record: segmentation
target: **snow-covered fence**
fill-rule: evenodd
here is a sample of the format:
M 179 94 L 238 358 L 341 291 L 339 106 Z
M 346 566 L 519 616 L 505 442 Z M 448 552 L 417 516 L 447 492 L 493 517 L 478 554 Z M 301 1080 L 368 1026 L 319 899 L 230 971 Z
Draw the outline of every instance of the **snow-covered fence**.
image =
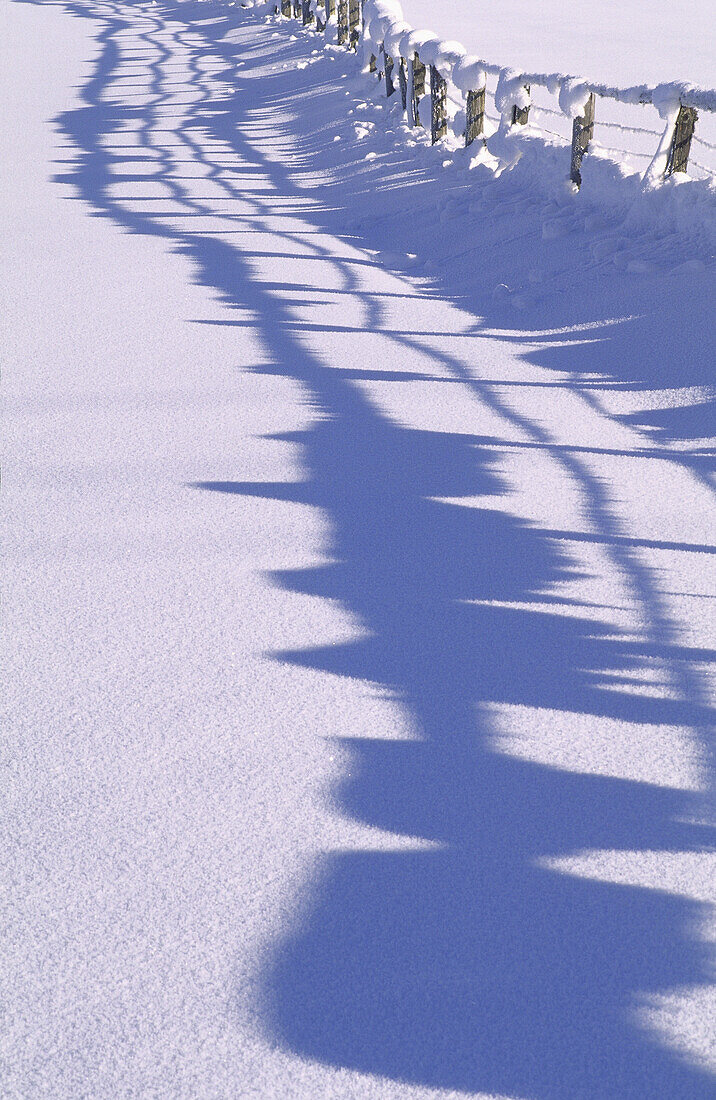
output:
M 333 25 L 337 28 L 337 43 L 355 51 L 362 36 L 364 63 L 384 84 L 387 98 L 396 91 L 395 76 L 410 126 L 429 128 L 433 144 L 447 136 L 450 122 L 457 120 L 466 147 L 480 141 L 505 168 L 521 158 L 520 136 L 530 120 L 534 88 L 542 88 L 557 97 L 561 113 L 572 121 L 570 177 L 576 189 L 582 185 L 582 161 L 589 148 L 598 121 L 597 100 L 604 99 L 631 105 L 652 105 L 665 123 L 664 133 L 643 177 L 650 184 L 676 173 L 686 173 L 699 111 L 716 112 L 716 92 L 683 83 L 618 88 L 556 73 L 523 73 L 470 56 L 460 43 L 442 40 L 432 32 L 415 30 L 405 21 L 398 0 L 302 0 L 283 0 L 275 9 L 285 16 L 302 17 L 303 23 L 327 34 Z M 500 120 L 489 136 L 485 130 L 487 77 L 497 77 L 493 100 Z

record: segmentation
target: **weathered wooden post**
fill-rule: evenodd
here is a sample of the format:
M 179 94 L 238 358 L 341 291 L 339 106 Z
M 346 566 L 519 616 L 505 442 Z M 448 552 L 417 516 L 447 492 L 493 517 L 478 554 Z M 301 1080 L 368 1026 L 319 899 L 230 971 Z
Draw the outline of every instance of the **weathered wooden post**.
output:
M 356 51 L 360 37 L 361 17 L 361 5 L 360 0 L 349 0 L 349 49 Z
M 403 112 L 407 112 L 407 95 L 408 91 L 407 66 L 405 59 L 401 57 L 399 59 L 398 76 L 402 107 Z
M 349 27 L 348 0 L 337 0 L 338 7 L 337 11 L 338 29 L 338 45 L 344 45 L 347 43 L 349 35 Z
M 475 140 L 483 134 L 484 130 L 485 104 L 485 87 L 478 91 L 468 90 L 467 95 L 466 127 L 465 136 L 465 144 L 468 148 Z
M 595 94 L 590 93 L 584 107 L 583 114 L 574 118 L 573 123 L 571 157 L 570 178 L 577 188 L 580 188 L 582 183 L 581 168 L 582 161 L 593 135 L 595 112 Z
M 281 14 L 287 18 L 291 18 L 292 14 L 292 0 L 282 0 L 281 5 Z
M 301 17 L 302 13 L 302 0 L 293 0 L 293 15 L 297 18 Z
M 302 0 L 302 21 L 304 26 L 309 26 L 313 24 L 314 20 L 314 15 L 311 6 L 311 0 Z
M 396 90 L 393 81 L 392 76 L 394 68 L 394 59 L 384 51 L 385 67 L 385 76 L 386 98 L 390 98 Z
M 686 172 L 689 158 L 691 142 L 698 117 L 697 111 L 693 108 L 681 105 L 676 120 L 672 139 L 668 154 L 666 168 L 664 174 L 666 178 L 676 172 Z
M 435 66 L 431 64 L 430 71 L 431 105 L 431 134 L 432 144 L 434 144 L 447 134 L 447 83 Z
M 375 54 L 371 53 L 369 60 L 369 72 L 374 74 L 377 70 L 377 59 Z
M 419 127 L 422 125 L 419 118 L 419 105 L 420 99 L 425 95 L 426 70 L 425 66 L 420 60 L 419 56 L 416 52 L 411 60 L 412 72 L 412 97 L 411 106 L 413 127 Z
M 527 125 L 530 108 L 529 104 L 525 107 L 518 107 L 516 103 L 513 107 L 512 116 L 512 125 Z M 524 86 L 528 94 L 530 93 L 530 88 L 529 84 Z

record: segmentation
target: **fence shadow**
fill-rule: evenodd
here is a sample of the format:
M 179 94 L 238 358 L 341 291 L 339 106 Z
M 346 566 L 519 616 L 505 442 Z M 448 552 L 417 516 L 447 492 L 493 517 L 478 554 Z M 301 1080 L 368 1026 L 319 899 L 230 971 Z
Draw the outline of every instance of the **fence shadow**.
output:
M 371 248 L 441 258 L 441 222 L 434 212 L 445 197 L 445 174 L 434 155 L 416 161 L 398 142 L 378 167 L 355 168 L 348 149 L 333 178 L 308 197 L 296 177 L 326 169 L 333 72 L 318 64 L 299 70 L 306 43 L 230 9 L 193 3 L 145 7 L 137 37 L 151 47 L 149 104 L 132 106 L 112 85 L 123 65 L 116 40 L 134 17 L 121 4 L 66 2 L 64 9 L 97 22 L 98 58 L 79 107 L 58 119 L 79 157 L 61 176 L 86 205 L 131 232 L 158 235 L 192 260 L 196 278 L 233 306 L 248 309 L 267 355 L 261 371 L 299 381 L 316 416 L 305 430 L 287 437 L 300 448 L 306 478 L 298 484 L 202 482 L 202 491 L 268 497 L 318 505 L 330 524 L 329 566 L 272 574 L 275 584 L 340 602 L 364 628 L 364 641 L 274 654 L 274 659 L 367 681 L 399 700 L 411 717 L 413 740 L 354 739 L 343 744 L 352 761 L 336 800 L 337 809 L 378 828 L 430 842 L 414 851 L 329 853 L 301 918 L 267 960 L 263 998 L 267 1030 L 301 1056 L 427 1086 L 559 1100 L 620 1100 L 647 1096 L 712 1097 L 713 1077 L 660 1044 L 633 1016 L 641 997 L 707 980 L 709 953 L 693 932 L 704 912 L 679 895 L 561 875 L 545 864 L 552 857 L 587 849 L 696 851 L 713 841 L 713 830 L 694 822 L 698 805 L 690 792 L 552 768 L 504 755 L 496 747 L 492 706 L 507 703 L 649 724 L 687 724 L 705 738 L 711 715 L 692 665 L 711 656 L 681 648 L 662 607 L 657 584 L 623 539 L 605 490 L 571 454 L 562 456 L 565 471 L 580 486 L 597 535 L 609 546 L 642 605 L 648 632 L 642 643 L 616 636 L 587 609 L 549 612 L 549 588 L 576 568 L 557 536 L 502 512 L 500 459 L 495 439 L 407 429 L 382 414 L 353 383 L 374 376 L 370 368 L 338 371 L 321 361 L 302 340 L 294 309 L 324 288 L 263 284 L 254 274 L 249 251 L 190 225 L 212 205 L 188 196 L 176 158 L 152 136 L 171 76 L 172 36 L 158 35 L 167 17 L 189 63 L 195 99 L 177 130 L 184 148 L 217 182 L 223 178 L 206 134 L 252 169 L 240 186 L 258 228 L 265 228 L 276 204 L 302 200 L 302 220 Z M 676 304 L 666 282 L 613 287 L 594 265 L 581 264 L 587 245 L 572 233 L 546 250 L 546 280 L 572 279 L 571 293 L 548 295 L 517 315 L 494 296 L 495 285 L 516 285 L 522 271 L 545 263 L 542 198 L 530 198 L 518 176 L 506 181 L 497 216 L 484 220 L 481 246 L 434 273 L 424 294 L 450 298 L 475 316 L 474 336 L 497 327 L 513 342 L 530 340 L 525 359 L 564 374 L 564 384 L 589 388 L 591 378 L 634 388 L 699 386 L 707 382 L 704 280 L 683 275 Z M 540 425 L 523 420 L 460 359 L 428 348 L 443 379 L 445 367 L 539 446 L 562 453 Z M 246 137 L 257 120 L 279 112 L 294 149 L 290 162 L 270 157 Z M 672 699 L 636 695 L 629 681 L 654 656 L 669 663 L 679 690 Z M 701 438 L 703 422 L 695 406 L 649 414 L 665 440 Z M 338 260 L 345 293 L 363 298 L 367 326 L 385 330 L 387 311 L 378 296 L 363 293 L 353 264 Z M 126 150 L 113 149 L 111 137 L 128 116 L 139 121 L 137 157 L 155 162 L 153 177 L 133 169 Z M 536 316 L 541 330 L 594 323 L 600 340 L 576 345 L 572 336 L 534 351 Z M 171 216 L 137 208 L 148 178 L 163 182 L 177 206 Z M 200 63 L 209 48 L 227 66 L 207 92 Z M 390 333 L 405 363 L 422 343 L 417 333 Z M 493 496 L 495 507 L 467 508 L 435 497 Z M 286 237 L 306 255 L 332 262 L 323 245 Z M 110 185 L 119 162 L 133 202 L 116 198 Z M 417 181 L 427 214 L 418 226 L 409 215 Z M 691 320 L 673 336 L 673 311 L 681 307 Z M 477 170 L 473 187 L 486 196 L 494 184 Z M 385 211 L 375 217 L 377 185 L 384 187 Z M 458 173 L 452 184 L 458 203 L 466 182 Z M 290 68 L 266 71 L 269 54 Z

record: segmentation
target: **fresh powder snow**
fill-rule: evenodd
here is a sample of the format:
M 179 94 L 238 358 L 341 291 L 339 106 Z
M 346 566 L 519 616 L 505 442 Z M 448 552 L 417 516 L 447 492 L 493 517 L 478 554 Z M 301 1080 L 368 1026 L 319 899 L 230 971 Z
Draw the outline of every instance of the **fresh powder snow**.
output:
M 356 54 L 338 46 L 335 22 L 323 34 L 252 0 L 4 0 L 2 72 L 3 645 L 2 1096 L 14 1099 L 176 1098 L 707 1100 L 716 1086 L 714 745 L 716 140 L 708 107 L 716 82 L 707 3 L 564 2 L 373 1 Z M 411 127 L 398 88 L 388 99 L 380 45 L 398 60 L 417 44 L 448 77 L 447 136 L 431 145 L 429 94 Z M 629 90 L 624 102 L 599 98 L 580 190 L 569 181 L 571 128 L 594 84 Z M 663 178 L 674 125 L 687 86 L 701 96 L 688 173 Z M 465 149 L 466 93 L 486 85 L 484 136 Z M 527 126 L 512 125 L 513 106 L 530 107 Z M 525 90 L 526 73 L 551 79 Z

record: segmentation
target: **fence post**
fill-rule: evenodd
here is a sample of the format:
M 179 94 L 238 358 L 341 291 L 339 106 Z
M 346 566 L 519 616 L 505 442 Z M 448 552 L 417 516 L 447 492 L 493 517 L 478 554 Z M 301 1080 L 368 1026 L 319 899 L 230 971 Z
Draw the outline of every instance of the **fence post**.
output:
M 292 14 L 292 0 L 281 0 L 281 14 L 287 18 L 291 18 Z
M 432 144 L 434 144 L 447 134 L 447 83 L 435 66 L 431 64 L 430 71 L 431 105 L 431 132 Z
M 571 157 L 570 178 L 577 188 L 580 188 L 582 183 L 581 168 L 582 161 L 593 135 L 595 112 L 595 97 L 592 92 L 585 103 L 583 115 L 574 118 L 573 123 Z
M 385 75 L 386 97 L 387 98 L 391 97 L 396 90 L 393 82 L 392 75 L 394 67 L 394 61 L 391 55 L 387 54 L 384 50 L 385 68 Z
M 338 24 L 338 45 L 345 45 L 348 40 L 349 31 L 348 14 L 348 0 L 337 0 L 338 6 L 337 16 Z
M 311 7 L 311 0 L 302 0 L 302 21 L 304 26 L 309 26 L 313 24 L 314 20 L 314 16 Z
M 302 0 L 293 0 L 293 15 L 297 18 L 301 17 L 302 13 Z
M 478 91 L 469 90 L 467 94 L 467 102 L 465 144 L 468 148 L 475 140 L 483 134 L 484 128 L 485 106 L 485 87 Z
M 513 107 L 512 116 L 512 125 L 523 125 L 527 124 L 530 109 L 529 105 L 523 108 L 518 107 L 515 103 Z M 530 92 L 530 86 L 525 84 L 525 89 L 529 95 Z
M 419 103 L 425 92 L 426 68 L 420 60 L 419 55 L 415 53 L 411 62 L 412 70 L 412 105 L 413 127 L 419 127 L 422 125 L 419 118 Z
M 405 60 L 401 57 L 399 59 L 399 70 L 398 68 L 399 85 L 401 94 L 402 108 L 403 112 L 407 111 L 407 69 Z
M 349 49 L 356 51 L 360 36 L 361 16 L 361 5 L 360 0 L 349 0 Z
M 686 172 L 692 139 L 698 114 L 694 108 L 680 106 L 675 125 L 672 139 L 668 154 L 666 168 L 664 174 L 666 178 L 676 172 Z

